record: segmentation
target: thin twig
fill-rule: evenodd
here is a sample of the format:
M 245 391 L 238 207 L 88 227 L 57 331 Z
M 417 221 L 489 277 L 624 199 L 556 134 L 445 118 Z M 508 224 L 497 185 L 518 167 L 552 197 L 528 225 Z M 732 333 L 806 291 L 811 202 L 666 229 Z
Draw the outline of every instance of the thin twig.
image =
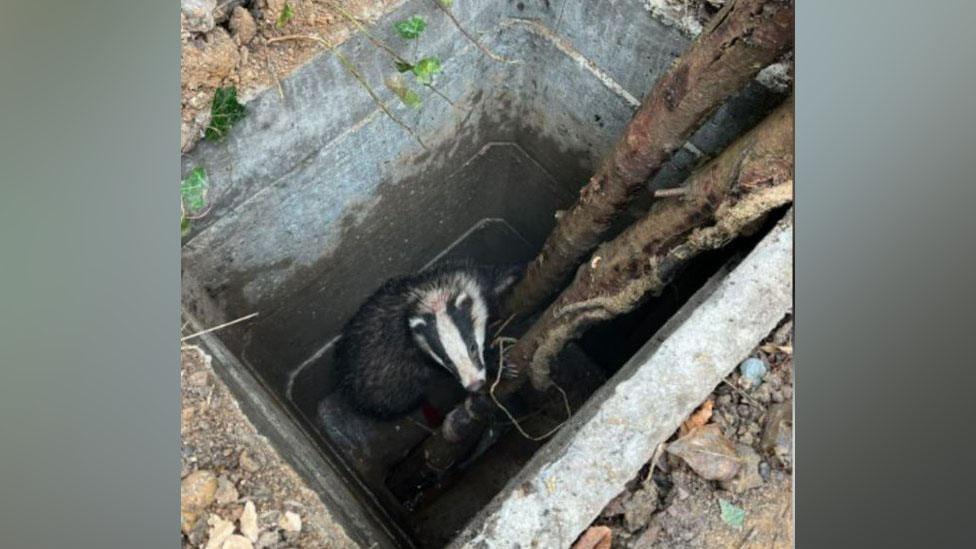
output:
M 435 431 L 429 427 L 420 423 L 412 418 L 406 418 L 413 424 L 426 432 L 430 435 L 434 435 Z
M 517 315 L 512 314 L 501 324 L 492 337 L 492 346 L 495 346 L 497 341 L 499 337 L 502 332 L 515 317 Z
M 659 198 L 678 197 L 683 196 L 687 194 L 687 188 L 681 187 L 677 187 L 679 188 L 661 189 L 655 190 L 653 194 L 654 198 Z
M 490 395 L 495 403 L 504 413 L 523 437 L 533 441 L 540 441 L 544 440 L 559 430 L 569 419 L 572 415 L 571 407 L 567 395 L 563 389 L 554 383 L 553 385 L 560 391 L 564 401 L 567 417 L 553 428 L 544 434 L 539 436 L 533 436 L 528 434 L 522 427 L 519 422 L 501 402 L 497 398 L 494 393 L 496 388 L 500 382 L 504 364 L 503 362 L 505 351 L 505 340 L 510 338 L 499 338 L 500 346 L 498 371 L 494 382 L 489 391 Z
M 398 54 L 398 52 L 381 40 L 369 32 L 368 28 L 364 25 L 353 15 L 340 5 L 334 2 L 329 2 L 330 5 L 344 17 L 350 21 L 359 31 L 363 33 L 366 37 L 374 46 L 390 55 L 397 63 L 413 66 L 413 64 Z M 455 103 L 431 84 L 422 84 L 431 90 L 453 107 Z
M 180 342 L 184 342 L 190 339 L 215 331 L 222 329 L 258 316 L 258 311 L 226 323 L 203 330 L 181 338 Z
M 760 408 L 765 407 L 755 399 L 744 392 L 733 384 L 729 382 L 725 379 L 721 381 L 727 385 L 735 391 L 743 398 L 749 401 L 753 404 Z
M 387 116 L 411 135 L 425 150 L 430 150 L 415 132 L 407 125 L 394 115 L 378 96 L 355 66 L 331 44 L 321 37 L 314 35 L 287 35 L 268 39 L 268 44 L 282 41 L 295 40 L 307 40 L 316 42 L 322 45 L 335 55 L 340 62 L 346 69 L 366 90 L 373 100 Z
M 464 36 L 486 55 L 495 61 L 507 63 L 521 63 L 521 60 L 505 58 L 492 52 L 479 43 L 479 41 L 468 32 L 461 24 L 450 10 L 441 4 L 440 0 L 431 0 L 439 9 L 445 13 Z
M 271 63 L 270 56 L 266 56 L 265 65 L 268 70 L 271 74 L 276 85 L 279 96 L 283 103 L 285 103 L 285 96 L 283 86 L 279 77 L 277 73 L 274 69 Z

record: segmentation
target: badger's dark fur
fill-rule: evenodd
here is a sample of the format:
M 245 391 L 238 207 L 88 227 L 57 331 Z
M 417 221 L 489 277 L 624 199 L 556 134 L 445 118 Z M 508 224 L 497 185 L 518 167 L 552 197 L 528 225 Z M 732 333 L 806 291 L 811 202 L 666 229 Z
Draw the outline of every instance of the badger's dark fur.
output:
M 468 263 L 454 263 L 415 274 L 390 279 L 368 298 L 345 326 L 335 349 L 336 365 L 341 378 L 340 387 L 349 403 L 366 415 L 387 419 L 405 414 L 419 407 L 425 390 L 436 375 L 452 375 L 470 390 L 477 390 L 486 378 L 483 371 L 475 377 L 472 368 L 485 369 L 482 355 L 488 318 L 493 318 L 500 295 L 514 283 L 522 269 L 514 266 L 497 267 L 475 266 Z M 461 376 L 438 339 L 438 332 L 431 303 L 440 308 L 440 314 L 463 323 L 467 334 L 466 344 L 472 358 Z M 484 316 L 475 323 L 465 324 L 465 317 L 474 317 L 479 310 Z M 478 341 L 474 342 L 471 333 L 476 333 Z M 456 357 L 458 343 L 453 343 Z

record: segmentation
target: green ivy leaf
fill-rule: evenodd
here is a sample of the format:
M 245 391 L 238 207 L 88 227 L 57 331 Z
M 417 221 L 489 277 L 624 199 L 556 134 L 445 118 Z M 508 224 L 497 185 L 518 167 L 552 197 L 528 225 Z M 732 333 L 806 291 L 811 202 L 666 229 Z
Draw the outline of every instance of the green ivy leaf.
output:
M 181 196 L 186 208 L 191 214 L 195 214 L 205 209 L 207 205 L 206 198 L 207 191 L 209 186 L 205 169 L 202 167 L 198 167 L 190 172 L 189 176 L 181 181 Z
M 449 9 L 453 6 L 454 2 L 454 0 L 440 0 L 441 5 Z
M 721 519 L 730 526 L 737 529 L 741 529 L 744 523 L 745 515 L 745 511 L 741 508 L 723 499 L 719 498 L 719 502 L 721 511 Z
M 415 64 L 412 70 L 415 75 L 418 82 L 425 85 L 432 84 L 434 75 L 438 74 L 442 69 L 439 59 L 435 57 L 429 57 L 422 59 Z
M 218 140 L 224 137 L 232 125 L 245 117 L 246 113 L 246 107 L 237 101 L 237 89 L 234 86 L 216 89 L 211 107 L 211 120 L 204 136 L 209 140 Z
M 181 237 L 184 237 L 188 235 L 191 229 L 191 221 L 185 217 L 181 217 L 180 227 L 181 229 Z
M 415 39 L 419 37 L 425 29 L 427 24 L 423 17 L 415 15 L 405 20 L 395 23 L 394 28 L 401 38 L 409 40 Z
M 402 73 L 412 71 L 414 67 L 412 64 L 402 61 L 395 61 L 395 65 L 398 71 L 398 72 Z
M 413 108 L 417 108 L 421 105 L 422 101 L 420 96 L 406 85 L 398 75 L 394 78 L 390 78 L 385 81 L 388 88 L 399 97 L 402 102 L 409 107 Z
M 283 7 L 281 12 L 278 17 L 275 25 L 277 29 L 282 29 L 290 20 L 294 18 L 294 12 L 291 6 L 286 2 Z

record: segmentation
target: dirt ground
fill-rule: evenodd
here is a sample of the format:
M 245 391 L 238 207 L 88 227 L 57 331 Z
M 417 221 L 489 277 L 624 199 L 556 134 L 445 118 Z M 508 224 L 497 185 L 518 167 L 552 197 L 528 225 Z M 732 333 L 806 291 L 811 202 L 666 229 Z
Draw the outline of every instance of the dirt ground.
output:
M 181 152 L 191 149 L 201 137 L 210 120 L 210 106 L 216 87 L 237 86 L 239 99 L 244 102 L 271 86 L 321 52 L 322 46 L 310 41 L 291 41 L 268 44 L 268 38 L 296 34 L 317 35 L 334 44 L 339 44 L 347 39 L 353 26 L 343 15 L 343 11 L 367 24 L 373 21 L 399 2 L 391 0 L 182 0 L 181 29 Z M 277 23 L 287 3 L 294 16 L 279 28 Z
M 357 547 L 333 521 L 330 514 L 315 494 L 305 486 L 292 468 L 286 464 L 268 442 L 246 418 L 224 384 L 216 378 L 208 357 L 198 347 L 184 347 L 181 353 L 181 384 L 182 404 L 181 427 L 181 538 L 183 548 L 231 549 L 309 547 Z
M 760 383 L 748 383 L 737 368 L 710 396 L 711 410 L 707 404 L 685 424 L 711 430 L 710 444 L 694 455 L 696 470 L 683 459 L 667 450 L 661 451 L 644 467 L 623 492 L 608 505 L 594 523 L 592 539 L 598 539 L 600 531 L 610 535 L 612 547 L 645 549 L 651 547 L 792 548 L 792 462 L 793 320 L 789 316 L 754 351 L 751 356 L 760 359 L 768 368 Z M 724 465 L 742 463 L 737 474 L 730 480 L 709 480 L 703 477 L 719 477 Z M 726 461 L 702 457 L 722 448 L 732 449 Z M 693 431 L 672 435 L 669 445 L 682 436 L 692 437 Z M 580 540 L 577 549 L 589 548 Z

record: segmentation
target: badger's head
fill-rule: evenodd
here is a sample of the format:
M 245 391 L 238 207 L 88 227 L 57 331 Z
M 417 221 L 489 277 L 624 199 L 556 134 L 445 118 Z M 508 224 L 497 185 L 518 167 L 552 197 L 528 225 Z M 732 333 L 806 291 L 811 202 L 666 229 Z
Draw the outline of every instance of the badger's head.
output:
M 485 385 L 486 373 L 483 355 L 488 315 L 488 307 L 484 294 L 475 280 L 463 275 L 457 275 L 448 281 L 417 290 L 414 294 L 417 300 L 416 307 L 408 319 L 409 328 L 418 346 L 438 364 L 446 369 L 470 392 L 476 392 Z

